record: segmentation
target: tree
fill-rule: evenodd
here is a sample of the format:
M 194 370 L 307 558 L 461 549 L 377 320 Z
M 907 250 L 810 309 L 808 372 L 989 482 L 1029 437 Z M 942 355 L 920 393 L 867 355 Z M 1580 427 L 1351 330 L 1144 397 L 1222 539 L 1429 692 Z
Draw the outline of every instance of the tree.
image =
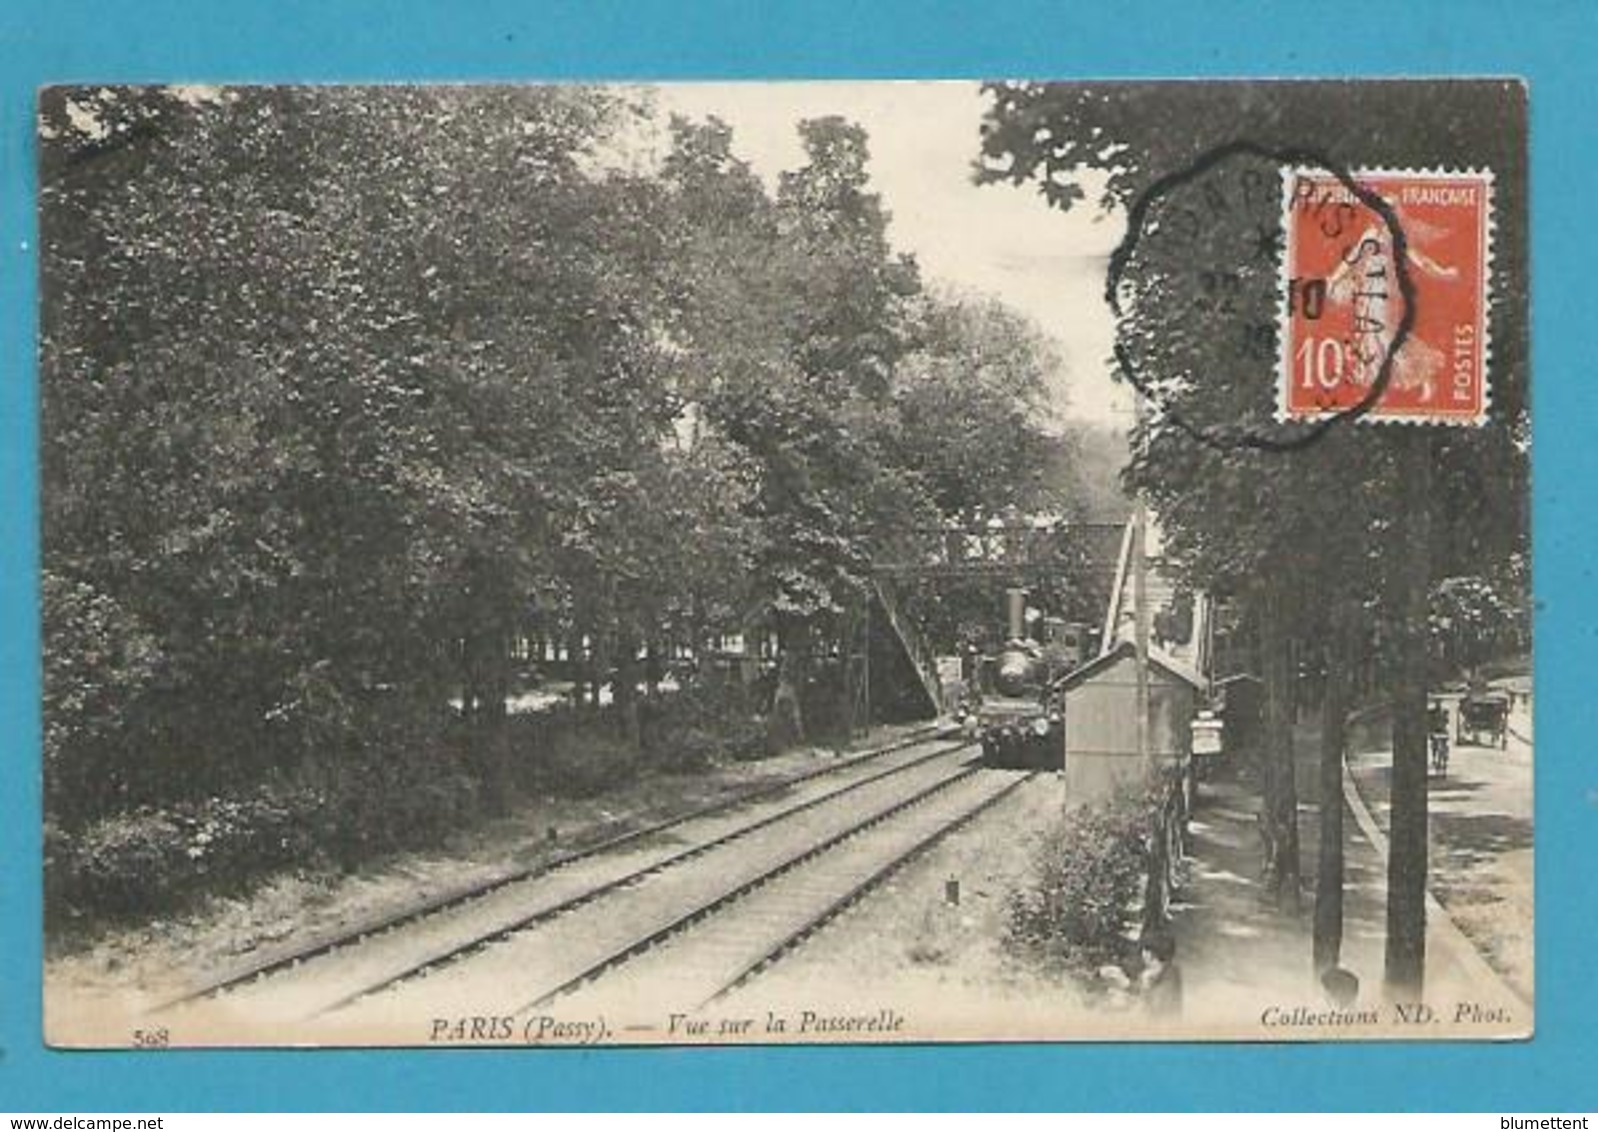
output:
M 1414 767 L 1425 767 L 1424 683 L 1411 642 L 1418 631 L 1414 594 L 1428 588 L 1412 567 L 1430 555 L 1434 572 L 1447 574 L 1459 560 L 1504 561 L 1525 549 L 1525 169 L 1523 92 L 1511 83 L 1454 83 L 1443 101 L 1428 84 L 995 85 L 982 144 L 986 179 L 1034 186 L 1060 208 L 1078 207 L 1097 182 L 1100 207 L 1129 207 L 1162 178 L 1243 137 L 1255 154 L 1164 194 L 1146 217 L 1164 232 L 1118 263 L 1127 287 L 1118 333 L 1123 355 L 1154 404 L 1135 437 L 1131 484 L 1149 494 L 1194 582 L 1249 604 L 1266 635 L 1266 679 L 1285 680 L 1284 640 L 1323 632 L 1324 595 L 1347 592 L 1347 602 L 1381 607 L 1394 687 L 1395 833 L 1389 880 L 1389 983 L 1403 990 L 1420 985 L 1424 944 L 1424 780 L 1414 782 Z M 1496 174 L 1498 235 L 1493 266 L 1493 422 L 1485 429 L 1456 431 L 1429 444 L 1430 459 L 1405 458 L 1394 432 L 1334 425 L 1312 442 L 1283 452 L 1253 443 L 1303 441 L 1273 422 L 1275 263 L 1272 235 L 1280 232 L 1272 150 L 1351 167 L 1491 166 Z M 1264 817 L 1277 895 L 1296 896 L 1290 740 L 1284 714 L 1274 710 Z
M 908 303 L 920 288 L 913 263 L 891 254 L 886 235 L 888 218 L 876 195 L 867 191 L 865 132 L 839 118 L 800 123 L 808 163 L 783 175 L 773 199 L 731 151 L 731 134 L 723 124 L 676 122 L 663 172 L 677 209 L 687 268 L 678 322 L 684 395 L 696 408 L 698 425 L 745 454 L 755 475 L 747 512 L 759 531 L 752 559 L 753 619 L 773 625 L 782 654 L 771 711 L 773 744 L 784 745 L 805 733 L 800 694 L 808 678 L 807 657 L 862 598 L 873 542 L 933 511 L 914 473 L 896 466 L 886 447 L 896 367 L 907 349 Z
M 948 508 L 988 505 L 1003 484 L 961 485 L 922 448 L 963 438 L 938 431 L 940 401 L 976 428 L 1016 428 L 1046 354 L 1021 322 L 989 305 L 924 301 L 914 264 L 890 249 L 887 214 L 869 187 L 865 133 L 835 118 L 801 125 L 808 158 L 771 193 L 733 153 L 725 124 L 673 122 L 673 147 L 659 169 L 624 168 L 605 156 L 649 108 L 619 92 L 577 88 L 57 88 L 41 98 L 47 796 L 52 815 L 75 824 L 143 803 L 336 778 L 352 797 L 379 771 L 406 782 L 463 772 L 499 800 L 511 751 L 505 721 L 515 639 L 531 628 L 588 644 L 591 700 L 609 683 L 622 735 L 639 746 L 652 713 L 639 711 L 668 647 L 774 626 L 785 639 L 783 692 L 797 705 L 809 651 L 832 652 L 865 592 L 874 554 Z M 1036 479 L 1019 460 L 1015 483 Z
M 1524 650 L 1527 637 L 1528 589 L 1523 560 L 1515 557 L 1493 575 L 1474 574 L 1440 579 L 1430 593 L 1428 625 L 1433 662 L 1442 678 L 1464 672 L 1468 674 L 1488 660 L 1505 653 Z
M 929 294 L 922 301 L 914 349 L 898 362 L 888 444 L 892 461 L 918 475 L 942 515 L 974 523 L 1013 507 L 1032 511 L 1053 502 L 1043 479 L 1053 450 L 1044 429 L 1052 413 L 1045 401 L 1046 381 L 1062 365 L 1052 346 L 1034 324 L 994 300 L 971 296 Z
M 550 521 L 580 505 L 592 462 L 631 448 L 645 418 L 658 435 L 667 404 L 645 376 L 653 353 L 648 198 L 626 180 L 591 177 L 580 159 L 621 110 L 610 97 L 577 88 L 460 91 L 261 88 L 205 90 L 67 88 L 43 98 L 46 283 L 42 333 L 46 574 L 67 594 L 86 586 L 152 636 L 155 674 L 122 710 L 121 744 L 75 755 L 141 774 L 144 793 L 170 791 L 177 768 L 192 790 L 289 766 L 309 751 L 333 761 L 400 702 L 436 718 L 443 682 L 458 665 L 466 706 L 501 703 L 506 608 L 552 566 Z M 52 653 L 84 649 L 66 616 L 45 626 Z

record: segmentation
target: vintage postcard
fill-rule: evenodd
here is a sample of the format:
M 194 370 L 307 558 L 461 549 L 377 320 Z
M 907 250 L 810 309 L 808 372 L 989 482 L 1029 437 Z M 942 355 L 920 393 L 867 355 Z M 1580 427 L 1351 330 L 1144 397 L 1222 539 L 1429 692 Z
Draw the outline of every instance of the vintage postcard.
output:
M 1534 1032 L 1526 88 L 1508 80 L 1362 82 L 902 82 L 471 86 L 65 86 L 39 92 L 44 690 L 45 1025 L 52 1046 L 559 1046 L 1116 1040 L 1512 1039 Z

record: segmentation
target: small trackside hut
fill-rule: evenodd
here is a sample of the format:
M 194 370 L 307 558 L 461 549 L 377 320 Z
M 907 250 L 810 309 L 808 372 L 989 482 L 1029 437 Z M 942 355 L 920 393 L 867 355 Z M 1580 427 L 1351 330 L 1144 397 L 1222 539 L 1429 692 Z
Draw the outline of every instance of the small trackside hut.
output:
M 1131 641 L 1120 641 L 1088 663 L 1067 674 L 1054 687 L 1063 706 L 1066 795 L 1073 803 L 1104 800 L 1123 788 L 1134 788 L 1147 780 L 1147 768 L 1140 753 L 1137 717 L 1138 684 L 1136 648 Z M 1148 758 L 1163 770 L 1179 772 L 1190 793 L 1192 776 L 1191 725 L 1205 692 L 1205 682 L 1198 672 L 1159 649 L 1150 648 L 1148 660 Z

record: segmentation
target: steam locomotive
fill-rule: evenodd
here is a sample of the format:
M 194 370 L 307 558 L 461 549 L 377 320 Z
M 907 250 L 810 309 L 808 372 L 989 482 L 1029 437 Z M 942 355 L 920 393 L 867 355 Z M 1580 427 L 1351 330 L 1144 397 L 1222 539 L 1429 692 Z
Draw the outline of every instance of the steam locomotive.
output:
M 980 737 L 985 762 L 1000 767 L 1053 769 L 1064 765 L 1063 706 L 1053 692 L 1055 681 L 1091 656 L 1091 636 L 1085 626 L 1052 618 L 1043 619 L 1043 641 L 1027 636 L 1024 590 L 1012 589 L 1007 594 L 1007 635 L 1005 645 L 994 655 L 976 658 L 963 701 L 956 712 L 956 720 L 967 734 Z

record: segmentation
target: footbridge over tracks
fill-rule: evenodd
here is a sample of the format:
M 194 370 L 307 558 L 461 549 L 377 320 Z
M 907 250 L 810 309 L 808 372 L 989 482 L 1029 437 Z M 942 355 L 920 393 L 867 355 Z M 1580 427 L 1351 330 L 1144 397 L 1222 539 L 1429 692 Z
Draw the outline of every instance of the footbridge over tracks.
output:
M 1081 521 L 1055 517 L 1012 515 L 979 522 L 916 529 L 900 537 L 875 561 L 863 625 L 866 662 L 855 677 L 856 716 L 862 719 L 927 719 L 943 712 L 946 675 L 938 670 L 937 657 L 956 655 L 963 651 L 949 607 L 962 603 L 965 610 L 991 608 L 987 636 L 1002 640 L 1005 592 L 1019 587 L 1069 604 L 1075 619 L 1098 625 L 1113 597 L 1126 521 Z

